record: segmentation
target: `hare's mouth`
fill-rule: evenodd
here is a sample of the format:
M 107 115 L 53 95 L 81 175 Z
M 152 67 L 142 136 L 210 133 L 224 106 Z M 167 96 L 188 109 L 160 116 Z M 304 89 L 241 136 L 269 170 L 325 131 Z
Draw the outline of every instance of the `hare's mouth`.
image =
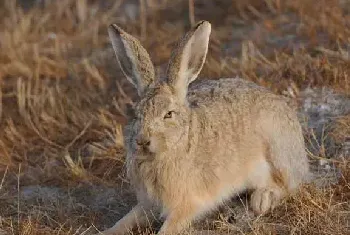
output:
M 150 147 L 144 146 L 138 146 L 137 150 L 137 154 L 148 154 L 152 153 L 149 148 Z
M 161 140 L 163 138 L 151 137 L 147 144 L 137 144 L 137 153 L 140 154 L 159 154 L 167 150 L 167 146 L 165 142 Z
M 136 159 L 140 161 L 140 160 L 143 161 L 149 161 L 154 159 L 155 155 L 156 154 L 148 151 L 137 151 L 134 157 Z
M 138 146 L 137 151 L 138 154 L 146 155 L 150 155 L 156 153 L 156 150 L 152 144 L 151 142 L 149 145 L 144 145 Z

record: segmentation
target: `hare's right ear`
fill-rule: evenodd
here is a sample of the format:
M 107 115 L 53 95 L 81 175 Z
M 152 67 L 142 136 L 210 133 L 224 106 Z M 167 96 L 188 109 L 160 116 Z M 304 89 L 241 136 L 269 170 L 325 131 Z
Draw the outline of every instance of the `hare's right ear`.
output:
M 108 27 L 108 33 L 113 46 L 117 59 L 122 70 L 128 81 L 134 85 L 137 89 L 139 95 L 141 96 L 145 90 L 154 80 L 155 74 L 154 67 L 149 56 L 149 55 L 137 39 L 123 31 L 121 28 L 114 24 L 113 24 Z
M 173 53 L 170 60 L 167 72 L 167 83 L 173 88 L 175 92 L 181 99 L 186 97 L 188 85 L 197 78 L 202 68 L 205 61 L 208 48 L 209 39 L 211 31 L 211 24 L 207 21 L 201 21 L 194 27 L 180 40 L 179 44 Z

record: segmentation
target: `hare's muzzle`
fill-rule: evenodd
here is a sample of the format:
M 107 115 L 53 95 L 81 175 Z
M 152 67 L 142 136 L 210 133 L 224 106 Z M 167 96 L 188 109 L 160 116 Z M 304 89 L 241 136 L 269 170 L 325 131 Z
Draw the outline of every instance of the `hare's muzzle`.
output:
M 140 147 L 144 148 L 148 148 L 150 146 L 150 142 L 149 138 L 146 137 L 142 135 L 139 135 L 136 140 L 137 145 Z

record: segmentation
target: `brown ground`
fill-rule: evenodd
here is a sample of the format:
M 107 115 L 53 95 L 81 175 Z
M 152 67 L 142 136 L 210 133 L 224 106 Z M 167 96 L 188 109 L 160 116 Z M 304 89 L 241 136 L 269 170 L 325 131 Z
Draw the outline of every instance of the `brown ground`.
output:
M 160 74 L 164 71 L 170 52 L 177 40 L 191 25 L 191 19 L 206 19 L 212 22 L 213 30 L 208 58 L 200 77 L 218 78 L 224 76 L 241 76 L 271 89 L 276 93 L 294 98 L 299 105 L 300 119 L 303 124 L 315 181 L 301 188 L 298 194 L 287 199 L 271 213 L 259 218 L 253 217 L 244 207 L 246 197 L 228 202 L 220 211 L 194 227 L 199 230 L 211 230 L 215 234 L 350 234 L 350 27 L 350 2 L 346 0 L 201 0 L 195 0 L 194 15 L 189 12 L 188 1 L 180 0 L 113 0 L 97 1 L 93 0 L 27 1 L 3 0 L 0 4 L 0 147 L 0 234 L 82 234 L 95 226 L 99 229 L 108 227 L 125 214 L 135 202 L 123 172 L 124 149 L 121 132 L 125 119 L 125 105 L 135 99 L 135 92 L 120 72 L 109 43 L 106 27 L 111 23 L 117 23 L 140 39 L 149 52 Z

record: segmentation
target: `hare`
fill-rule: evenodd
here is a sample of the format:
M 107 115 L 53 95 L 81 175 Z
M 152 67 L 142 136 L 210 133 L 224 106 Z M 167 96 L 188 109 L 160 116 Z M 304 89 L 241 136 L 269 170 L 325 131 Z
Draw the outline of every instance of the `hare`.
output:
M 166 76 L 162 78 L 155 78 L 155 71 L 149 56 L 138 40 L 128 34 L 115 24 L 109 26 L 108 31 L 118 62 L 127 80 L 136 87 L 140 100 L 136 103 L 134 116 L 125 127 L 126 165 L 128 177 L 136 192 L 138 203 L 130 212 L 113 226 L 101 234 L 125 234 L 135 226 L 148 224 L 156 214 L 166 219 L 158 234 L 177 234 L 187 227 L 193 220 L 216 208 L 225 200 L 245 190 L 252 190 L 250 205 L 253 211 L 258 214 L 263 214 L 276 205 L 283 197 L 292 192 L 305 180 L 309 170 L 301 127 L 294 109 L 289 106 L 285 99 L 251 82 L 237 78 L 224 78 L 216 80 L 201 80 L 188 86 L 197 78 L 205 62 L 211 30 L 211 23 L 202 20 L 182 38 L 172 55 L 168 66 Z

